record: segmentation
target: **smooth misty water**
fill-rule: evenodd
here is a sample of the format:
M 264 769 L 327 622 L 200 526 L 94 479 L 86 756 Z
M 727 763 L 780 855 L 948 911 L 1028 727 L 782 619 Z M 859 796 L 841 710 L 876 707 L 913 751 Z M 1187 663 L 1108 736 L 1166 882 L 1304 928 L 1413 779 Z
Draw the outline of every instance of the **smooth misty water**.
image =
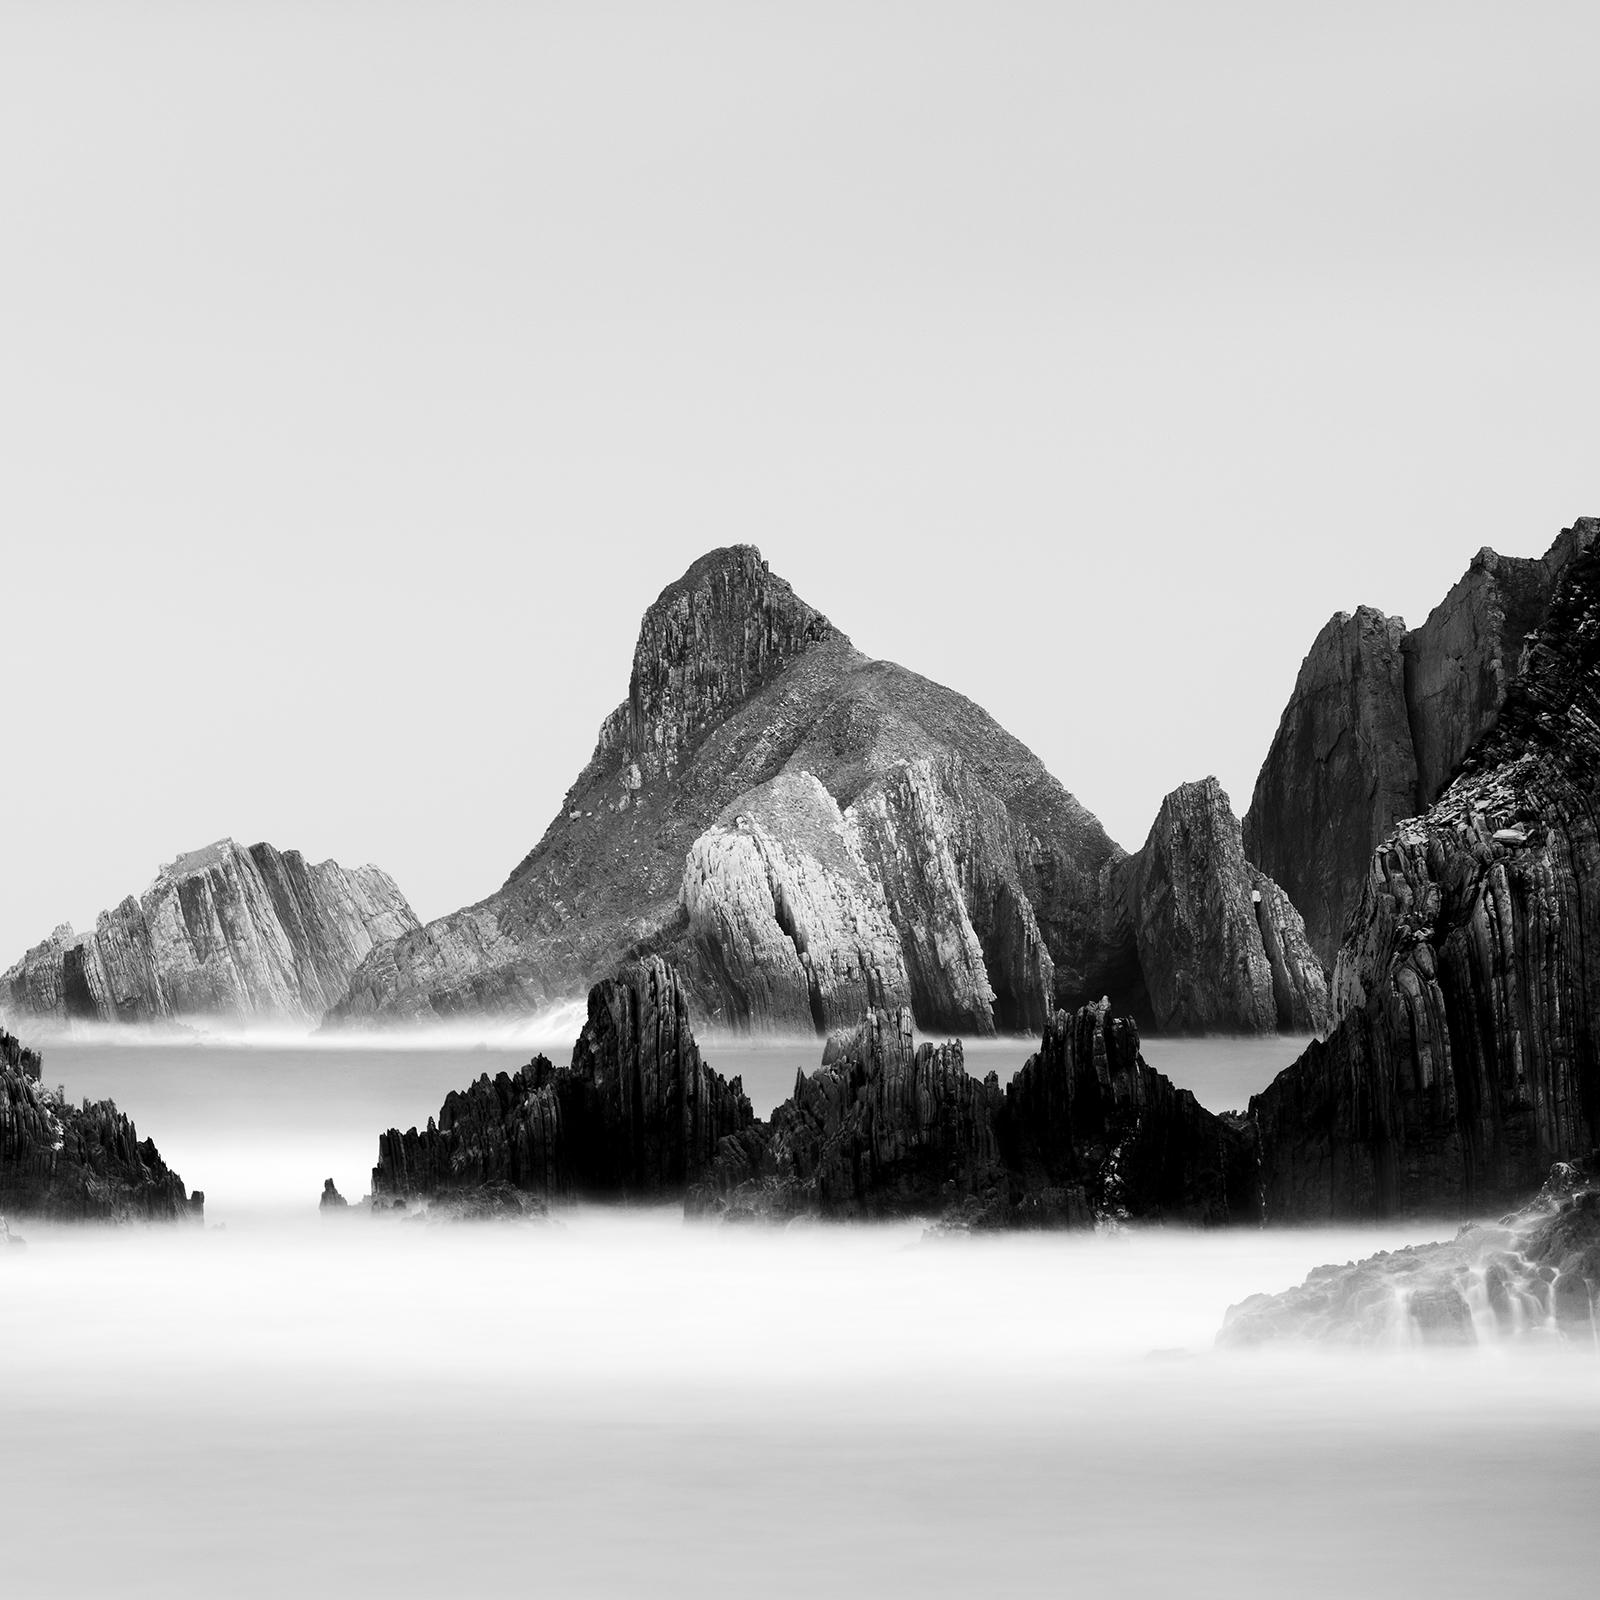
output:
M 208 1229 L 25 1231 L 30 1246 L 0 1255 L 0 1501 L 8 1510 L 3 1592 L 20 1596 L 413 1595 L 1493 1595 L 1591 1584 L 1591 1517 L 1600 1479 L 1600 1356 L 1567 1348 L 1222 1355 L 1211 1344 L 1229 1302 L 1296 1281 L 1312 1266 L 1437 1233 L 1438 1229 L 1115 1234 L 926 1239 L 918 1226 L 765 1230 L 686 1225 L 673 1209 L 573 1211 L 556 1226 L 455 1227 L 315 1213 L 323 1176 L 359 1195 L 379 1127 L 426 1118 L 446 1089 L 528 1051 L 158 1049 L 54 1044 L 45 1071 L 75 1094 L 114 1092 L 208 1201 Z M 745 1081 L 776 1082 L 796 1063 L 767 1046 Z M 1004 1071 L 992 1044 L 971 1065 Z

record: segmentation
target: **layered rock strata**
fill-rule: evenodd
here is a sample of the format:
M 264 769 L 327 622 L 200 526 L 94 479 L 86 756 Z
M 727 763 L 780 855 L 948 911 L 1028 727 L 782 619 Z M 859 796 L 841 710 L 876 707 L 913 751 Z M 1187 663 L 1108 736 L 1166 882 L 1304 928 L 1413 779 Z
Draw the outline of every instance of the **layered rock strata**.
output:
M 675 973 L 658 959 L 649 959 L 593 987 L 588 1017 L 568 1068 L 558 1069 L 541 1056 L 515 1074 L 483 1075 L 464 1092 L 452 1092 L 426 1130 L 390 1131 L 380 1138 L 378 1162 L 373 1171 L 373 1197 L 424 1200 L 464 1196 L 496 1183 L 542 1199 L 675 1197 L 702 1178 L 721 1141 L 749 1126 L 754 1118 L 738 1078 L 728 1083 L 702 1060 L 689 1023 L 687 999 Z
M 1323 1033 L 1332 1022 L 1327 977 L 1308 942 L 1302 920 L 1281 889 L 1244 858 L 1240 826 L 1217 779 L 1210 777 L 1182 786 L 1166 797 L 1142 851 L 1108 866 L 1103 877 L 1108 941 L 1126 939 L 1139 974 L 1141 997 L 1135 1006 L 1159 1033 L 1274 1032 Z
M 1403 621 L 1367 607 L 1333 617 L 1318 636 L 1304 662 L 1259 777 L 1242 829 L 1248 858 L 1281 885 L 1303 916 L 1312 948 L 1331 969 L 1371 853 L 1399 821 L 1423 812 L 1443 791 L 1471 747 L 1492 725 L 1521 666 L 1528 640 L 1545 622 L 1558 582 L 1570 563 L 1600 535 L 1600 519 L 1584 518 L 1565 531 L 1541 559 L 1506 558 L 1486 547 L 1422 626 L 1409 632 Z
M 390 878 L 374 866 L 346 869 L 331 860 L 316 864 L 262 842 L 245 849 L 225 839 L 164 866 L 154 884 L 138 899 L 130 897 L 98 917 L 94 931 L 80 936 L 60 927 L 0 978 L 0 1003 L 19 1014 L 55 1020 L 146 1021 L 155 1019 L 314 1020 L 343 995 L 351 974 L 374 947 L 418 927 L 415 916 Z
M 1508 1340 L 1561 1340 L 1592 1349 L 1600 1334 L 1595 1311 L 1600 1295 L 1600 1185 L 1592 1162 L 1586 1169 L 1558 1163 L 1533 1203 L 1497 1222 L 1468 1224 L 1450 1241 L 1383 1252 L 1355 1263 L 1319 1267 L 1297 1287 L 1277 1294 L 1257 1294 L 1229 1309 L 1216 1343 L 1235 1348 L 1292 1342 L 1356 1345 L 1472 1345 Z
M 1521 1199 L 1534 1190 L 1551 1163 L 1600 1146 L 1600 552 L 1592 547 L 1571 558 L 1493 726 L 1460 765 L 1457 777 L 1425 815 L 1402 822 L 1371 857 L 1358 910 L 1334 980 L 1340 1025 L 1250 1103 L 1261 1141 L 1263 1193 L 1268 1221 L 1440 1212 L 1465 1214 Z
M 140 1140 L 133 1125 L 110 1100 L 73 1106 L 58 1092 L 41 1085 L 39 1055 L 22 1049 L 9 1034 L 0 1034 L 0 1213 L 58 1221 L 96 1222 L 198 1220 L 203 1216 L 204 1195 L 187 1193 L 181 1179 L 169 1170 L 152 1140 Z

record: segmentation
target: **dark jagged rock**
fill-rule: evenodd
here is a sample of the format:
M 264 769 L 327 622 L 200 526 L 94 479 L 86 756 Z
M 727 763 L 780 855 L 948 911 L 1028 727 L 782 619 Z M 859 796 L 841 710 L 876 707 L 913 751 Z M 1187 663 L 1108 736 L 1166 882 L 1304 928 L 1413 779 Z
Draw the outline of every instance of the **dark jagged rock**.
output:
M 1243 829 L 1246 855 L 1283 888 L 1303 915 L 1312 947 L 1331 969 L 1373 851 L 1400 820 L 1422 813 L 1440 795 L 1475 742 L 1491 727 L 1519 670 L 1529 636 L 1542 626 L 1563 571 L 1600 533 L 1600 519 L 1584 518 L 1564 531 L 1543 559 L 1506 558 L 1486 547 L 1422 626 L 1408 634 L 1404 622 L 1365 607 L 1333 618 L 1311 646 L 1259 777 Z
M 342 1212 L 348 1208 L 348 1203 L 338 1190 L 333 1179 L 329 1177 L 325 1181 L 324 1189 L 319 1202 L 319 1209 L 324 1212 Z
M 1559 1163 L 1534 1203 L 1498 1222 L 1467 1225 L 1450 1241 L 1379 1253 L 1360 1262 L 1319 1267 L 1295 1288 L 1276 1294 L 1257 1294 L 1230 1309 L 1216 1343 L 1236 1348 L 1287 1341 L 1317 1341 L 1339 1344 L 1470 1345 L 1494 1339 L 1574 1339 L 1591 1348 L 1597 1337 L 1595 1306 L 1600 1293 L 1600 1194 L 1591 1160 L 1586 1171 Z
M 1136 1025 L 1103 1002 L 1053 1016 L 1036 1053 L 1005 1089 L 1004 1143 L 1020 1196 L 1080 1188 L 1088 1212 L 1097 1217 L 1180 1221 L 1209 1225 L 1257 1221 L 1254 1133 L 1242 1119 L 1217 1117 L 1143 1061 Z
M 1590 548 L 1571 559 L 1494 725 L 1461 764 L 1457 778 L 1424 816 L 1403 822 L 1374 854 L 1334 983 L 1341 1024 L 1250 1103 L 1261 1137 L 1263 1190 L 1268 1220 L 1472 1211 L 1517 1201 L 1536 1187 L 1549 1164 L 1600 1145 L 1600 550 Z
M 830 1037 L 820 1070 L 798 1076 L 794 1093 L 769 1122 L 725 1140 L 707 1181 L 689 1194 L 690 1211 L 732 1218 L 932 1216 L 983 1227 L 1088 1226 L 1097 1219 L 1178 1221 L 1207 1225 L 1255 1220 L 1254 1134 L 1242 1121 L 1217 1118 L 1142 1061 L 1135 1025 L 1102 1004 L 1051 1017 L 1040 1048 L 1002 1093 L 993 1073 L 980 1082 L 966 1073 L 960 1043 L 914 1046 L 911 1014 L 875 1012 L 854 1032 Z
M 0 977 L 0 1004 L 37 1018 L 115 1021 L 220 1017 L 238 1020 L 314 1020 L 341 997 L 356 966 L 375 946 L 418 926 L 411 909 L 388 876 L 373 866 L 345 870 L 335 862 L 307 863 L 299 853 L 259 843 L 246 850 L 225 839 L 167 864 L 145 894 L 100 914 L 93 932 L 81 936 L 62 926 Z
M 1238 822 L 1217 779 L 1210 777 L 1182 786 L 1166 797 L 1142 851 L 1105 869 L 1105 896 L 1109 910 L 1108 937 L 1129 939 L 1140 974 L 1143 1010 L 1158 1033 L 1322 1032 L 1332 1023 L 1326 974 L 1307 941 L 1303 923 L 1281 889 L 1245 859 Z
M 738 1078 L 729 1084 L 703 1062 L 692 1034 L 683 988 L 671 968 L 652 958 L 596 985 L 589 996 L 589 1016 L 566 1070 L 540 1056 L 514 1075 L 482 1076 L 464 1092 L 452 1092 L 425 1132 L 391 1130 L 382 1136 L 372 1182 L 374 1198 L 430 1199 L 471 1194 L 493 1184 L 545 1198 L 575 1197 L 649 1199 L 678 1195 L 703 1176 L 721 1140 L 751 1125 L 753 1115 Z
M 109 1100 L 72 1107 L 60 1093 L 40 1084 L 38 1054 L 22 1049 L 10 1035 L 0 1034 L 0 1212 L 60 1221 L 199 1220 L 203 1214 L 204 1194 L 188 1195 L 181 1180 L 167 1168 L 152 1140 L 139 1140 L 133 1124 Z
M 1100 961 L 1099 871 L 1116 851 L 1101 827 L 1028 751 L 967 699 L 889 663 L 871 661 L 770 571 L 752 547 L 711 552 L 663 592 L 643 617 L 627 699 L 603 724 L 594 754 L 541 840 L 494 896 L 374 950 L 355 974 L 333 1021 L 531 1009 L 586 992 L 594 977 L 634 954 L 659 954 L 681 969 L 701 1016 L 714 1023 L 754 1029 L 829 1028 L 869 1005 L 911 1004 L 922 1023 L 983 1033 L 1040 1026 L 1055 999 L 1081 995 Z

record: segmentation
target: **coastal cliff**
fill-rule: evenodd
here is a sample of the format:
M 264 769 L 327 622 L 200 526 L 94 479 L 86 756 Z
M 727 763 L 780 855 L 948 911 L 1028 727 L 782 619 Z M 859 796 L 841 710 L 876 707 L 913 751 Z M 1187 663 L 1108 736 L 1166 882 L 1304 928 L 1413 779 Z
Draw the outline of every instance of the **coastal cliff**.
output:
M 1586 1153 L 1600 1143 L 1600 560 L 1591 523 L 1572 542 L 1539 626 L 1522 647 L 1522 670 L 1507 690 L 1495 722 L 1459 764 L 1455 779 L 1425 814 L 1401 822 L 1372 855 L 1334 981 L 1340 1024 L 1250 1103 L 1261 1140 L 1262 1190 L 1268 1221 L 1482 1209 L 1527 1197 L 1554 1161 Z
M 203 1216 L 204 1194 L 188 1195 L 181 1179 L 167 1167 L 151 1139 L 140 1140 L 134 1126 L 110 1100 L 72 1106 L 61 1093 L 41 1083 L 41 1057 L 0 1029 L 0 1217 L 99 1222 L 197 1220 Z
M 165 865 L 147 892 L 100 914 L 93 932 L 81 935 L 60 927 L 0 977 L 0 1003 L 14 1014 L 53 1020 L 81 1019 L 120 1022 L 201 1017 L 239 1021 L 314 1020 L 343 995 L 351 973 L 372 949 L 417 927 L 416 917 L 390 878 L 374 866 L 344 869 L 335 862 L 309 863 L 296 851 L 281 852 L 266 843 L 244 848 L 224 839 Z
M 1523 663 L 1528 638 L 1544 626 L 1560 579 L 1570 563 L 1600 536 L 1600 518 L 1582 518 L 1564 531 L 1542 559 L 1507 558 L 1486 547 L 1421 627 L 1408 632 L 1404 622 L 1367 607 L 1334 616 L 1319 634 L 1306 658 L 1257 781 L 1242 827 L 1246 856 L 1280 885 L 1303 916 L 1312 948 L 1331 971 L 1372 852 L 1400 820 L 1420 814 L 1439 797 L 1474 743 L 1491 728 Z

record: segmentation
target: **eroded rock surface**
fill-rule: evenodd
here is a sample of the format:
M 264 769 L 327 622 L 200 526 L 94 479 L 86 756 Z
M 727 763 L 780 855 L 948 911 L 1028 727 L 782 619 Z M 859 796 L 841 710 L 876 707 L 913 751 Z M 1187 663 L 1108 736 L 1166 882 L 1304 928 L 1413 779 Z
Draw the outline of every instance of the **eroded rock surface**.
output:
M 1462 1214 L 1518 1201 L 1534 1190 L 1550 1164 L 1600 1146 L 1600 552 L 1591 547 L 1571 558 L 1494 725 L 1460 765 L 1457 777 L 1424 816 L 1403 821 L 1371 856 L 1359 908 L 1335 976 L 1340 1025 L 1250 1103 L 1261 1137 L 1263 1191 L 1268 1221 L 1439 1212 Z
M 60 927 L 0 978 L 0 1002 L 17 1014 L 57 1020 L 141 1021 L 201 1017 L 242 1021 L 315 1019 L 343 995 L 351 973 L 372 949 L 418 926 L 410 907 L 388 876 L 373 866 L 345 870 L 335 862 L 307 863 L 297 851 L 281 852 L 265 842 L 245 849 L 226 839 L 168 863 L 145 894 L 100 914 L 93 932 L 80 936 Z
M 0 1031 L 0 1211 L 14 1218 L 31 1216 L 49 1220 L 96 1222 L 198 1220 L 203 1216 L 203 1194 L 188 1195 L 180 1178 L 169 1170 L 151 1139 L 139 1140 L 135 1127 L 109 1100 L 72 1106 L 60 1093 L 40 1083 L 40 1057 Z
M 1591 1349 L 1598 1338 L 1595 1309 L 1600 1293 L 1600 1192 L 1591 1162 L 1586 1171 L 1569 1164 L 1558 1165 L 1533 1203 L 1498 1222 L 1468 1224 L 1450 1241 L 1384 1252 L 1355 1263 L 1318 1267 L 1298 1286 L 1282 1293 L 1254 1295 L 1230 1309 L 1216 1343 L 1234 1348 L 1284 1342 L 1314 1342 L 1338 1345 L 1472 1345 L 1506 1339 L 1574 1340 Z

